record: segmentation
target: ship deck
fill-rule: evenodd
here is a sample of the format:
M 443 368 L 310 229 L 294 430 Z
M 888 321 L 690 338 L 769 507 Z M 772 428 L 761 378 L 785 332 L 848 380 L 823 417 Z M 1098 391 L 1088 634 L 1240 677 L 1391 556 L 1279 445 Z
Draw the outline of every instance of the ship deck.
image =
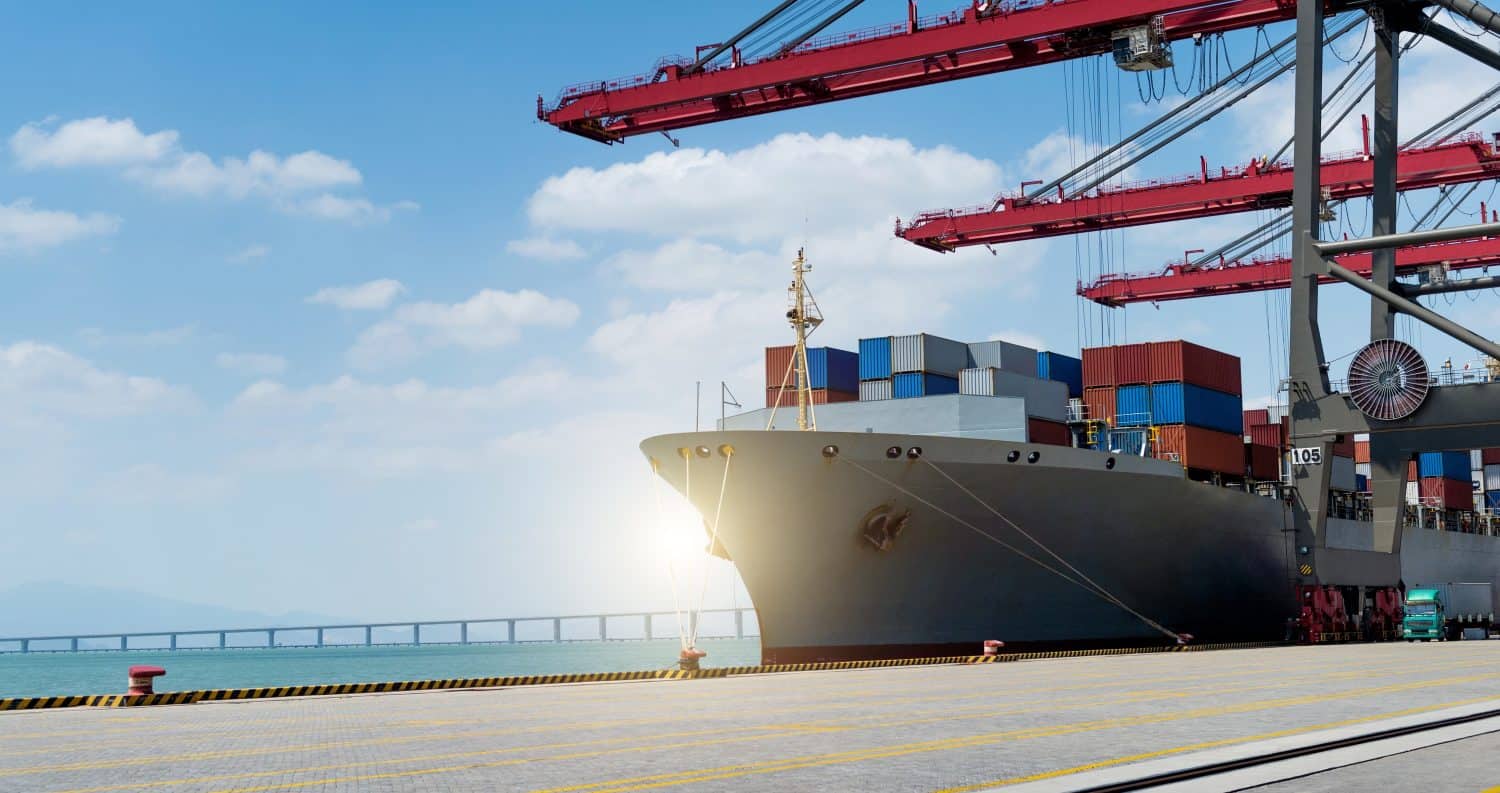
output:
M 1195 757 L 1333 730 L 1363 729 L 1468 707 L 1500 707 L 1500 640 L 1456 643 L 1357 645 L 1069 658 L 996 664 L 792 673 L 729 678 L 207 703 L 132 709 L 73 709 L 0 714 L 0 790 L 10 791 L 529 790 L 589 792 L 684 788 L 694 790 L 955 790 L 1029 783 L 1060 789 L 1097 773 Z M 1493 734 L 1411 753 L 1320 774 L 1276 790 L 1365 789 L 1359 780 L 1421 780 L 1424 791 L 1477 790 L 1500 783 L 1481 760 L 1499 747 Z M 1434 770 L 1436 751 L 1454 761 Z

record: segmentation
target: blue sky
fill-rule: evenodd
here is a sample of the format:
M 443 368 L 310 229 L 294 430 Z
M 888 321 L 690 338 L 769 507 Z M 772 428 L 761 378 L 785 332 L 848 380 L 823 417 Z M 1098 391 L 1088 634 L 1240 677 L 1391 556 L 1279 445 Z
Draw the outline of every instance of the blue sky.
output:
M 646 71 L 657 57 L 720 39 L 760 12 L 762 3 L 707 4 L 674 13 L 638 4 L 376 6 L 326 3 L 243 7 L 159 4 L 143 10 L 57 3 L 14 8 L 0 43 L 0 278 L 0 548 L 12 583 L 60 578 L 242 608 L 392 618 L 670 607 L 665 558 L 696 576 L 701 563 L 682 552 L 693 520 L 668 506 L 675 533 L 659 528 L 637 439 L 691 426 L 694 381 L 725 382 L 749 405 L 760 391 L 759 348 L 785 340 L 780 315 L 788 256 L 808 244 L 829 343 L 850 347 L 859 336 L 924 331 L 970 340 L 998 335 L 1071 353 L 1110 326 L 1117 339 L 1189 338 L 1242 355 L 1249 398 L 1269 398 L 1282 298 L 1258 295 L 1140 307 L 1083 323 L 1073 289 L 1081 263 L 1070 240 L 937 256 L 890 238 L 891 220 L 923 209 L 971 204 L 1067 166 L 1069 101 L 1063 65 L 682 131 L 679 151 L 657 136 L 610 148 L 556 132 L 534 120 L 535 97 L 574 82 Z M 1291 126 L 1284 83 L 1146 162 L 1133 176 L 1175 176 L 1209 162 L 1233 165 L 1275 149 Z M 1471 97 L 1487 80 L 1479 68 L 1424 43 L 1409 56 L 1403 100 L 1412 130 Z M 1107 267 L 1143 271 L 1255 224 L 1251 216 L 1126 231 Z M 1073 114 L 1097 107 L 1126 132 L 1162 110 L 1139 102 L 1134 79 L 1099 66 L 1115 96 L 1074 98 Z M 1326 292 L 1330 354 L 1353 351 L 1365 308 L 1346 289 Z M 1496 305 L 1457 297 L 1457 315 L 1493 334 L 1500 326 Z M 845 27 L 902 19 L 904 3 L 868 2 Z M 710 604 L 739 600 L 727 565 L 710 562 Z M 1471 357 L 1430 331 L 1413 335 L 1432 359 Z M 1329 148 L 1355 146 L 1358 126 L 1345 125 Z M 1252 39 L 1230 35 L 1230 55 L 1241 63 Z

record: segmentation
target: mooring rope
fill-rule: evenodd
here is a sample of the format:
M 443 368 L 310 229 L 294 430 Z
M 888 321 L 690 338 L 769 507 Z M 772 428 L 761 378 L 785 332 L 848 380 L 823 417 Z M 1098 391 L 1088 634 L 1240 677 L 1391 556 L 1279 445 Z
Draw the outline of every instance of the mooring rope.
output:
M 691 638 L 687 646 L 688 649 L 695 649 L 701 623 L 701 618 L 705 604 L 709 573 L 709 565 L 713 550 L 717 545 L 717 539 L 727 487 L 727 481 L 733 456 L 732 447 L 722 447 L 725 455 L 725 465 L 713 524 L 711 528 L 709 546 L 703 558 L 703 566 L 702 583 L 696 617 L 691 624 Z
M 1106 599 L 1139 619 L 1146 624 L 1179 642 L 1183 641 L 1182 637 L 1132 608 L 1122 600 L 1106 589 L 1009 518 L 1000 512 L 927 458 L 922 455 L 919 460 L 927 465 L 996 517 L 1003 521 L 1042 550 L 1095 589 Z
M 1121 608 L 1154 629 L 1181 643 L 1185 641 L 1183 637 L 1136 611 L 1117 599 L 1092 582 L 1086 583 L 1072 577 L 1032 555 L 942 508 L 913 492 L 846 457 L 839 456 L 834 458 L 845 463 L 917 501 L 996 544 L 1000 545 L 1027 560 L 1103 600 Z M 1014 523 L 1000 516 L 1014 527 Z
M 680 649 L 686 649 L 685 638 L 682 629 L 682 613 L 680 604 L 679 587 L 675 570 L 675 562 L 669 547 L 667 562 L 674 608 L 674 618 L 678 628 Z M 658 531 L 666 531 L 663 519 L 663 513 L 661 501 L 659 467 L 654 457 L 651 461 L 650 479 L 652 484 L 651 488 L 655 505 L 655 515 Z

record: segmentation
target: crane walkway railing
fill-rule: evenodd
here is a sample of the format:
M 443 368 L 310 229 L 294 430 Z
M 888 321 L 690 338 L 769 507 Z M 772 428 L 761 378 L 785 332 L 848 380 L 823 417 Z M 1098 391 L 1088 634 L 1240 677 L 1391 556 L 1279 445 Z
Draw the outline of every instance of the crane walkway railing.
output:
M 692 615 L 682 627 L 673 611 L 533 617 L 515 617 L 228 628 L 216 628 L 13 637 L 0 637 L 0 655 L 13 653 L 243 649 L 504 644 L 624 641 L 675 638 L 680 627 L 685 633 L 698 631 L 699 614 Z M 724 632 L 698 632 L 700 638 L 721 639 L 759 636 L 753 607 L 702 610 L 701 616 L 732 615 L 732 632 L 727 618 L 717 616 L 712 624 Z M 671 634 L 658 627 L 659 617 L 672 624 Z

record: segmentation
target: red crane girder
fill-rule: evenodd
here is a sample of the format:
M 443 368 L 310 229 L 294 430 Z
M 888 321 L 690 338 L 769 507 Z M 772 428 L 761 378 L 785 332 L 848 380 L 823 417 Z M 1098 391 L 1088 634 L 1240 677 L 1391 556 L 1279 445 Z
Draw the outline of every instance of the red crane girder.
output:
M 1131 303 L 1167 301 L 1219 295 L 1265 291 L 1290 287 L 1291 260 L 1288 256 L 1262 257 L 1210 267 L 1194 267 L 1180 263 L 1170 265 L 1161 273 L 1108 275 L 1089 285 L 1079 284 L 1078 294 L 1094 302 L 1114 307 Z M 1476 238 L 1397 249 L 1396 266 L 1398 274 L 1410 274 L 1426 267 L 1439 266 L 1454 271 L 1500 265 L 1500 238 Z M 1337 263 L 1368 278 L 1373 273 L 1371 253 L 1343 254 L 1336 258 Z M 1336 283 L 1335 279 L 1323 275 L 1319 282 Z
M 897 234 L 910 242 L 942 252 L 965 246 L 993 244 L 1289 206 L 1292 200 L 1293 170 L 1290 164 L 1253 162 L 1246 167 L 1222 168 L 1214 173 L 1203 163 L 1198 174 L 1180 179 L 1149 181 L 1099 189 L 1073 199 L 1002 197 L 996 205 L 922 213 L 904 228 L 898 220 Z M 1402 151 L 1398 158 L 1397 189 L 1403 191 L 1500 177 L 1500 156 L 1493 145 L 1475 132 L 1441 144 Z M 1374 164 L 1367 152 L 1325 158 L 1322 168 L 1323 188 L 1329 199 L 1346 199 L 1371 195 Z
M 691 71 L 691 60 L 661 61 L 652 73 L 610 81 L 584 83 L 566 88 L 550 108 L 538 97 L 537 117 L 561 130 L 611 144 L 633 135 L 658 132 L 1027 67 L 1110 51 L 1110 32 L 1160 18 L 1165 38 L 1172 40 L 1257 26 L 1295 17 L 1295 0 L 1022 0 L 981 11 L 978 4 L 939 16 L 916 18 L 914 11 L 906 22 L 815 39 L 786 54 L 755 61 Z M 1328 14 L 1359 6 L 1358 0 L 1325 0 Z

